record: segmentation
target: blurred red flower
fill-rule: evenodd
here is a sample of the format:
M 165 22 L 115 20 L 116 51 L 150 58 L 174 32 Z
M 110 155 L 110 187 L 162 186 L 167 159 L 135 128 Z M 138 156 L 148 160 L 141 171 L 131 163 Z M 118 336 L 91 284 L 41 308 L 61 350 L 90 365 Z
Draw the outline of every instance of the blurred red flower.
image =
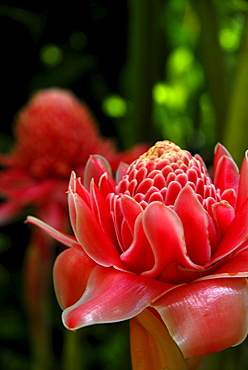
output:
M 201 156 L 194 156 L 170 142 L 162 141 L 157 143 L 128 167 L 120 166 L 115 183 L 105 159 L 92 155 L 86 167 L 83 186 L 79 177 L 72 173 L 68 193 L 70 218 L 75 237 L 60 232 L 33 217 L 28 218 L 29 222 L 37 225 L 70 248 L 62 252 L 57 259 L 54 268 L 54 282 L 58 300 L 63 310 L 63 321 L 66 327 L 72 330 L 98 323 L 114 322 L 131 319 L 131 338 L 133 367 L 143 363 L 146 370 L 168 367 L 168 361 L 181 361 L 177 368 L 185 368 L 178 347 L 186 359 L 222 350 L 243 341 L 247 334 L 248 324 L 248 288 L 246 278 L 248 274 L 248 151 L 245 156 L 240 172 L 227 150 L 220 143 L 216 147 L 212 182 Z M 166 353 L 166 340 L 171 354 Z M 170 335 L 175 342 L 170 341 Z
M 0 205 L 0 224 L 6 223 L 15 216 L 19 216 L 24 207 L 32 205 L 36 207 L 36 212 L 40 213 L 52 223 L 58 222 L 57 227 L 61 225 L 61 218 L 68 217 L 60 210 L 66 206 L 66 199 L 64 195 L 67 189 L 68 179 L 73 169 L 82 177 L 87 160 L 91 154 L 102 154 L 109 162 L 114 171 L 121 160 L 129 163 L 146 149 L 147 145 L 138 145 L 125 152 L 118 152 L 113 141 L 106 139 L 101 136 L 94 118 L 88 106 L 80 101 L 69 91 L 57 88 L 50 88 L 36 93 L 27 104 L 18 112 L 15 122 L 15 131 L 16 141 L 11 153 L 0 157 L 0 164 L 5 168 L 1 171 L 0 180 L 0 194 L 7 200 Z

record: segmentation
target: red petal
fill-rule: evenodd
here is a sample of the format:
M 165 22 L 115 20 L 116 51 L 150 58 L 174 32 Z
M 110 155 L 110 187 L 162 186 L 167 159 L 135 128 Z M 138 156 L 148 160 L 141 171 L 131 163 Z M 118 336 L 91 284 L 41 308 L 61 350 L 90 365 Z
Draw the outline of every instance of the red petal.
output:
M 240 212 L 239 211 L 242 207 L 244 203 L 248 198 L 248 151 L 246 151 L 244 160 L 243 160 L 240 173 L 240 181 L 239 185 L 238 194 L 237 207 L 236 212 Z
M 123 195 L 121 198 L 121 207 L 123 215 L 127 222 L 130 228 L 130 230 L 133 234 L 134 231 L 134 228 L 135 222 L 138 216 L 143 210 L 141 206 L 132 198 L 127 195 Z
M 172 263 L 176 263 L 184 267 L 198 269 L 200 268 L 192 262 L 187 255 L 187 252 L 184 240 L 183 226 L 177 214 L 171 209 L 160 202 L 153 202 L 148 205 L 143 215 L 143 224 L 145 233 L 149 241 L 154 254 L 155 262 L 154 267 L 149 271 L 142 274 L 143 276 L 156 278 Z
M 218 143 L 215 147 L 214 156 L 213 170 L 214 174 L 214 180 L 215 178 L 216 169 L 218 164 L 218 163 L 222 156 L 226 156 L 232 158 L 231 154 L 229 152 L 222 144 Z
M 247 240 L 248 236 L 248 198 L 242 209 L 236 216 L 233 220 L 229 227 L 212 259 L 209 263 L 209 265 L 212 264 L 232 252 L 236 249 Z
M 81 178 L 77 178 L 75 173 L 76 172 L 72 171 L 69 183 L 69 191 L 71 190 L 79 195 L 84 201 L 87 205 L 90 205 L 90 196 L 89 192 L 81 183 Z
M 91 207 L 93 211 L 95 216 L 103 229 L 107 235 L 108 235 L 111 240 L 111 241 L 118 249 L 118 244 L 112 218 L 107 205 L 105 199 L 102 194 L 97 187 L 94 182 L 93 183 L 92 181 L 90 190 L 91 194 Z
M 239 171 L 237 166 L 233 160 L 231 156 L 225 148 L 219 145 L 216 151 L 214 163 L 214 182 L 215 186 L 223 192 L 225 190 L 232 187 L 237 192 L 239 180 Z
M 61 232 L 48 225 L 42 221 L 32 216 L 28 216 L 26 222 L 33 224 L 41 228 L 55 239 L 60 242 L 67 246 L 71 247 L 75 247 L 81 249 L 75 237 L 69 235 Z
M 141 214 L 136 221 L 133 242 L 130 247 L 121 255 L 121 259 L 127 268 L 129 270 L 139 274 L 143 272 L 151 269 L 154 265 L 154 259 L 153 252 L 150 245 L 144 232 L 142 221 L 142 216 Z
M 187 253 L 192 261 L 200 265 L 204 265 L 210 259 L 211 253 L 211 249 L 209 241 L 208 230 L 208 219 L 207 214 L 203 207 L 197 198 L 195 194 L 190 186 L 185 186 L 180 193 L 175 203 L 174 209 L 180 218 L 183 225 L 185 239 L 186 243 Z
M 117 266 L 123 268 L 123 266 L 120 260 L 118 251 L 112 243 L 107 234 L 103 230 L 101 226 L 98 222 L 90 209 L 82 199 L 76 194 L 69 192 L 75 207 L 76 219 L 75 217 L 76 222 L 74 228 L 75 235 L 79 242 L 82 246 L 86 253 L 97 263 L 103 266 Z
M 92 272 L 87 285 L 86 291 L 78 302 L 74 305 L 66 309 L 63 313 L 63 319 L 65 326 L 72 330 L 82 327 L 94 324 L 116 322 L 126 320 L 135 316 L 145 309 L 149 304 L 164 292 L 174 287 L 173 285 L 160 282 L 155 280 L 142 278 L 134 274 L 122 272 L 111 268 L 107 268 L 100 266 L 96 266 Z
M 179 349 L 169 334 L 165 326 L 150 310 L 146 309 L 137 316 L 130 320 L 130 331 L 132 366 L 132 370 L 147 370 L 170 369 L 174 369 L 187 370 L 188 368 Z
M 106 173 L 104 173 L 100 178 L 99 183 L 98 185 L 99 189 L 104 197 L 105 199 L 108 195 L 108 194 L 114 191 L 115 185 L 114 180 Z
M 122 162 L 118 165 L 118 167 L 116 173 L 116 183 L 118 184 L 125 175 L 127 171 L 128 167 L 128 165 Z
M 246 338 L 248 327 L 248 291 L 247 280 L 244 278 L 224 278 L 219 279 L 200 281 L 182 286 L 169 292 L 154 303 L 154 307 L 158 310 L 175 342 L 177 343 L 185 357 L 189 357 L 203 355 L 219 351 L 242 342 Z
M 223 201 L 219 202 L 212 205 L 212 210 L 214 217 L 215 220 L 218 226 L 218 228 L 219 234 L 221 238 L 227 230 L 235 215 L 235 212 L 232 206 L 230 206 L 227 202 Z
M 76 303 L 84 293 L 87 283 L 90 274 L 92 270 L 96 265 L 94 261 L 87 256 L 82 249 L 80 251 L 76 251 L 73 249 L 67 249 L 60 254 L 55 261 L 53 274 L 54 276 L 54 283 L 56 295 L 60 305 L 63 309 L 72 305 Z
M 109 176 L 109 178 L 112 178 L 112 171 L 110 166 L 107 160 L 103 157 L 99 155 L 91 155 L 88 161 L 87 161 L 84 173 L 84 186 L 88 189 L 90 189 L 90 185 L 92 178 L 97 185 L 102 174 L 107 172 Z

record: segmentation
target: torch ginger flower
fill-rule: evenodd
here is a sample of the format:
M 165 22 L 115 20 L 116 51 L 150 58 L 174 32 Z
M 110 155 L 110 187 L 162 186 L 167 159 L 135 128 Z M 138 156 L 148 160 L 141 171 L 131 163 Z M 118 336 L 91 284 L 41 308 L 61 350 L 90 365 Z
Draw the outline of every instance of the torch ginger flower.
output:
M 246 338 L 248 327 L 248 288 L 246 278 L 248 274 L 248 151 L 243 161 L 240 173 L 229 152 L 220 143 L 216 146 L 212 181 L 200 156 L 194 156 L 169 141 L 160 141 L 127 167 L 120 165 L 115 181 L 111 175 L 110 168 L 104 158 L 92 156 L 86 166 L 84 184 L 72 173 L 68 193 L 70 218 L 75 237 L 62 233 L 33 217 L 28 218 L 29 222 L 42 228 L 56 239 L 70 247 L 59 255 L 54 265 L 54 283 L 58 300 L 63 310 L 62 318 L 66 327 L 72 330 L 93 324 L 114 322 L 131 319 L 131 338 L 133 366 L 139 370 L 139 363 L 144 363 L 144 368 L 157 369 L 169 366 L 162 352 L 169 333 L 179 348 L 185 359 L 226 349 L 241 342 Z M 157 355 L 145 353 L 144 333 L 148 334 L 148 340 Z M 148 357 L 150 362 L 145 366 Z M 179 368 L 187 368 L 173 364 Z

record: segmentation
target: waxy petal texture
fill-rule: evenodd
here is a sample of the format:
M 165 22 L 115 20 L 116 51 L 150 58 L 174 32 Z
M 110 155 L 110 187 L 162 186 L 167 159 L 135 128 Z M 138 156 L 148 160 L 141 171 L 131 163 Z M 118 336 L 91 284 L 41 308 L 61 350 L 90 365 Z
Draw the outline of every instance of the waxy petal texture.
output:
M 173 338 L 180 348 L 185 357 L 197 356 L 220 351 L 228 347 L 239 343 L 244 340 L 247 334 L 248 326 L 248 284 L 246 279 L 242 278 L 234 278 L 230 279 L 225 278 L 208 281 L 202 281 L 196 282 L 182 286 L 166 294 L 153 304 L 161 316 Z
M 85 254 L 83 250 L 75 252 L 75 249 L 67 249 L 60 254 L 56 260 L 53 273 L 54 277 L 54 283 L 56 295 L 62 309 L 64 309 L 76 303 L 80 299 L 84 292 L 86 288 L 88 280 L 92 270 L 97 264 Z
M 174 209 L 178 215 L 182 223 L 183 227 L 185 240 L 187 247 L 187 254 L 196 264 L 203 265 L 208 262 L 211 256 L 211 249 L 209 237 L 208 224 L 208 220 L 207 213 L 196 197 L 191 187 L 189 186 L 185 186 L 180 193 L 175 203 Z M 200 244 L 201 248 L 198 248 Z M 192 234 L 192 229 L 194 231 Z
M 199 267 L 194 264 L 187 256 L 186 246 L 184 239 L 183 227 L 180 219 L 175 212 L 168 207 L 164 206 L 161 202 L 152 202 L 147 208 L 144 213 L 143 222 L 145 232 L 153 250 L 155 260 L 155 264 L 153 269 L 147 273 L 143 273 L 143 276 L 150 277 L 159 277 L 166 268 L 173 262 L 182 265 L 187 268 L 194 268 L 198 269 Z
M 112 268 L 107 268 L 96 265 L 89 278 L 86 290 L 84 294 L 76 304 L 63 311 L 63 321 L 66 327 L 72 329 L 76 329 L 81 327 L 99 323 L 107 323 L 120 321 L 129 319 L 135 316 L 144 310 L 154 300 L 165 291 L 173 288 L 173 284 L 168 284 L 153 280 L 140 277 L 134 274 L 118 271 Z
M 118 252 L 115 248 L 108 236 L 104 232 L 90 209 L 84 201 L 75 193 L 70 192 L 69 195 L 71 197 L 71 201 L 75 208 L 75 224 L 71 226 L 73 226 L 75 234 L 77 237 L 79 242 L 83 247 L 87 254 L 96 262 L 103 266 L 114 266 L 123 267 L 120 260 Z

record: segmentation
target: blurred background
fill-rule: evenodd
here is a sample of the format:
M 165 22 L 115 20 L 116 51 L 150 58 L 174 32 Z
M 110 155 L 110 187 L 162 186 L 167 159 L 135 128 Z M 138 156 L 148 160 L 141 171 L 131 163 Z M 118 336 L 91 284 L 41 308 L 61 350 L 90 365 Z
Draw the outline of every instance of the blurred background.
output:
M 156 140 L 168 139 L 193 153 L 200 153 L 208 165 L 211 166 L 215 144 L 219 141 L 225 145 L 239 165 L 247 148 L 248 116 L 247 112 L 248 90 L 248 25 L 247 20 L 248 4 L 246 0 L 122 0 L 116 1 L 85 0 L 76 4 L 45 2 L 32 2 L 25 6 L 23 2 L 9 1 L 0 5 L 1 65 L 0 151 L 5 154 L 12 146 L 14 140 L 12 131 L 15 114 L 37 90 L 55 86 L 69 89 L 90 107 L 98 122 L 102 135 L 114 138 L 121 150 L 140 142 L 153 144 Z M 35 369 L 30 358 L 30 347 L 23 300 L 22 265 L 26 246 L 29 239 L 29 230 L 24 224 L 25 217 L 0 229 L 0 250 L 1 254 L 0 277 L 0 368 L 6 370 Z M 80 331 L 79 358 L 78 369 L 131 369 L 128 338 L 128 323 L 121 323 L 87 328 Z M 207 357 L 200 369 L 242 370 L 248 368 L 248 341 L 241 345 Z M 68 363 L 63 361 L 63 328 L 60 317 L 61 311 L 53 294 L 52 306 L 54 369 L 69 370 Z

